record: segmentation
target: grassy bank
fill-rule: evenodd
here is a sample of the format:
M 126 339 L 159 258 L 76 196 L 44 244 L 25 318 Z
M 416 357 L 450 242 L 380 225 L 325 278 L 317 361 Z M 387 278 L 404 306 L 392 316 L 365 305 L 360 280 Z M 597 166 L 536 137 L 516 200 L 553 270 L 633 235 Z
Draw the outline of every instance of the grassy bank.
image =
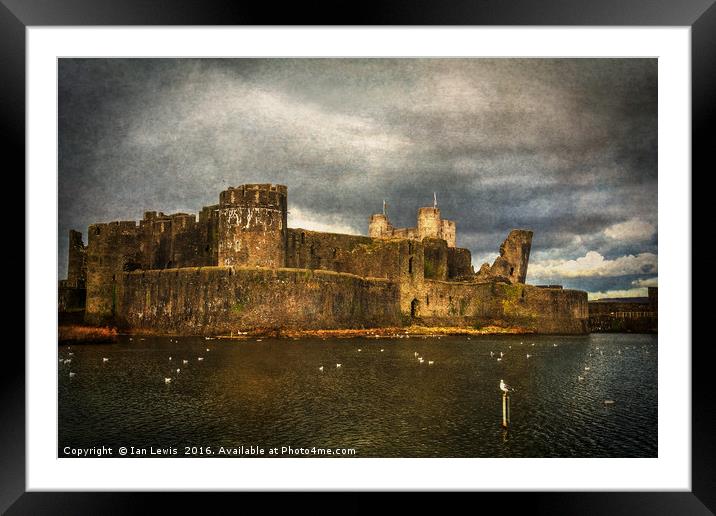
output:
M 74 343 L 76 344 L 114 342 L 118 334 L 116 328 L 104 327 L 96 327 L 80 325 L 64 325 L 59 327 L 58 332 L 58 342 L 64 344 Z
M 279 331 L 259 330 L 239 334 L 221 335 L 216 338 L 229 339 L 245 339 L 260 336 L 284 338 L 373 338 L 385 338 L 425 337 L 436 336 L 462 335 L 470 336 L 508 334 L 527 334 L 533 332 L 527 329 L 515 327 L 506 328 L 495 326 L 485 326 L 478 329 L 461 327 L 440 327 L 411 326 L 407 327 L 358 329 L 297 330 L 283 330 Z

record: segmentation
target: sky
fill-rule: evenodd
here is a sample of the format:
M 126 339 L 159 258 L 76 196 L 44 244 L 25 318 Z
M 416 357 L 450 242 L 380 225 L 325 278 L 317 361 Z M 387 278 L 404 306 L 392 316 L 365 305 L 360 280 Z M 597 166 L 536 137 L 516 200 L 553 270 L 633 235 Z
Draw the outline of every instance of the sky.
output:
M 217 204 L 220 190 L 246 183 L 278 183 L 288 185 L 289 227 L 366 235 L 370 215 L 381 211 L 385 199 L 389 217 L 395 227 L 414 227 L 418 207 L 431 206 L 434 192 L 443 217 L 457 222 L 457 245 L 471 250 L 476 271 L 484 261 L 492 263 L 511 228 L 534 230 L 527 283 L 558 284 L 588 291 L 591 298 L 646 295 L 646 286 L 657 286 L 657 59 L 60 59 L 58 87 L 59 170 L 58 275 L 66 278 L 68 230 L 86 231 L 89 223 L 140 219 L 147 210 L 198 213 L 202 206 Z

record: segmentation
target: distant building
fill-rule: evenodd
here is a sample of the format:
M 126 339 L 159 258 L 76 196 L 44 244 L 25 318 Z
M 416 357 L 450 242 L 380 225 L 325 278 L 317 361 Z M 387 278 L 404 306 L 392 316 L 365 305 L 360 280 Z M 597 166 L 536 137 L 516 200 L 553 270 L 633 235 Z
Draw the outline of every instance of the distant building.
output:
M 648 297 L 614 298 L 605 298 L 597 300 L 589 301 L 589 314 L 590 328 L 592 332 L 623 332 L 654 333 L 658 332 L 658 287 L 648 287 Z

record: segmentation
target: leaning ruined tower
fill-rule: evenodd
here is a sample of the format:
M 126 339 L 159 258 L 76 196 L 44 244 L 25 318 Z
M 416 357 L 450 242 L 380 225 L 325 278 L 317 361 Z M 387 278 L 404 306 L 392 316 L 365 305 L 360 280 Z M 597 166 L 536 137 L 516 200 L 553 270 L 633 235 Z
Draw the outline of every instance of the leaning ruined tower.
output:
M 231 188 L 220 193 L 218 229 L 218 266 L 255 266 L 277 268 L 285 266 L 287 229 L 287 187 L 283 185 L 263 184 L 247 184 Z

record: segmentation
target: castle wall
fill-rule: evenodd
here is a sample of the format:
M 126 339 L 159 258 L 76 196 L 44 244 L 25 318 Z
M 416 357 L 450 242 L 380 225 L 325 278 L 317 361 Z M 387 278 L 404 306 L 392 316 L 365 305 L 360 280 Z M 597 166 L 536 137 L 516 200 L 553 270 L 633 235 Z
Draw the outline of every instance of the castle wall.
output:
M 424 256 L 424 279 L 447 280 L 448 274 L 448 247 L 445 240 L 433 238 L 427 238 L 422 241 Z
M 586 292 L 572 290 L 542 289 L 522 284 L 490 283 L 466 283 L 426 280 L 422 286 L 411 293 L 417 308 L 414 319 L 417 323 L 433 326 L 452 326 L 475 327 L 490 325 L 519 327 L 539 333 L 553 333 L 576 334 L 588 332 L 589 317 Z
M 248 184 L 222 191 L 220 195 L 218 229 L 218 266 L 254 266 L 279 268 L 285 266 L 287 225 L 287 188 L 282 185 L 260 184 Z
M 226 334 L 233 332 L 257 329 L 317 329 L 374 327 L 399 325 L 398 288 L 395 283 L 385 280 L 360 278 L 354 275 L 331 272 L 294 269 L 278 269 L 219 267 L 205 267 L 168 270 L 138 271 L 122 274 L 118 284 L 117 307 L 117 323 L 124 329 L 199 335 Z
M 358 246 L 372 243 L 372 239 L 368 237 L 341 234 L 317 232 L 301 229 L 288 228 L 287 232 L 286 267 L 296 268 L 330 270 L 338 272 L 356 273 L 352 265 L 352 253 Z
M 474 271 L 472 265 L 472 260 L 471 253 L 468 249 L 452 247 L 448 247 L 448 277 L 451 279 L 463 279 L 472 278 L 474 275 Z

